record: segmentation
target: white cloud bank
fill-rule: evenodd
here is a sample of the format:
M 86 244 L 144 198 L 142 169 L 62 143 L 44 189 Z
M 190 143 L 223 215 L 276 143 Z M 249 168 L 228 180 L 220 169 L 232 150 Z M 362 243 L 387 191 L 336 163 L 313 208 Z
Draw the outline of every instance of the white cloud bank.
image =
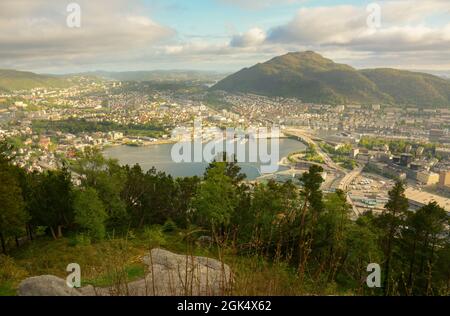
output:
M 81 28 L 68 28 L 66 21 L 68 14 L 66 7 L 69 2 L 62 1 L 26 0 L 1 0 L 0 5 L 0 58 L 2 66 L 21 67 L 50 67 L 57 62 L 62 67 L 66 62 L 67 66 L 109 60 L 120 60 L 120 55 L 143 53 L 160 41 L 175 36 L 175 31 L 167 27 L 159 25 L 140 12 L 138 1 L 114 0 L 76 0 L 81 8 Z
M 44 71 L 72 71 L 103 68 L 109 70 L 164 68 L 191 68 L 233 71 L 290 51 L 314 50 L 338 61 L 349 63 L 357 67 L 378 67 L 383 66 L 430 70 L 450 70 L 450 0 L 392 0 L 378 1 L 382 8 L 381 28 L 375 31 L 366 25 L 368 13 L 365 6 L 345 5 L 318 7 L 304 7 L 293 13 L 291 20 L 269 29 L 264 29 L 256 25 L 245 32 L 234 35 L 227 39 L 180 39 L 176 30 L 155 22 L 140 4 L 140 0 L 77 0 L 82 9 L 82 28 L 72 30 L 66 26 L 66 3 L 46 0 L 0 0 L 0 68 L 11 68 Z M 257 9 L 275 5 L 275 1 L 215 0 L 220 2 L 248 9 Z M 283 3 L 304 3 L 304 0 L 284 0 Z
M 343 5 L 323 7 L 301 8 L 289 22 L 275 27 L 266 31 L 265 41 L 259 41 L 260 50 L 273 46 L 285 47 L 289 50 L 311 49 L 329 53 L 331 57 L 360 66 L 395 66 L 413 69 L 450 69 L 450 1 L 445 0 L 432 0 L 424 1 L 414 0 L 408 1 L 397 0 L 378 2 L 381 6 L 381 27 L 375 30 L 367 25 L 368 13 L 365 6 Z M 231 39 L 230 45 L 241 47 L 254 47 L 256 42 L 243 39 L 250 38 L 253 32 L 249 32 Z

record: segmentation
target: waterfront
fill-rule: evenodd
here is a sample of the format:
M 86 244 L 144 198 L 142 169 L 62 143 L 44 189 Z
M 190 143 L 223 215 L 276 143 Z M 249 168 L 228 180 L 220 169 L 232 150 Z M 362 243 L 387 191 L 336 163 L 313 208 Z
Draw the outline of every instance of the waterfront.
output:
M 173 144 L 156 145 L 140 147 L 120 146 L 108 148 L 104 150 L 105 157 L 113 158 L 118 160 L 120 164 L 125 165 L 125 164 L 132 165 L 139 163 L 144 170 L 148 170 L 154 167 L 159 171 L 165 172 L 175 177 L 199 176 L 203 175 L 208 163 L 174 163 L 171 156 L 171 151 Z M 279 140 L 279 161 L 293 152 L 304 151 L 306 148 L 304 144 L 294 139 L 283 138 Z M 261 175 L 260 170 L 261 162 L 258 158 L 258 162 L 254 163 L 247 162 L 239 164 L 246 175 L 251 180 L 255 179 Z M 249 157 L 249 147 L 247 143 L 246 148 L 246 157 Z M 286 167 L 279 166 L 279 171 L 286 170 Z

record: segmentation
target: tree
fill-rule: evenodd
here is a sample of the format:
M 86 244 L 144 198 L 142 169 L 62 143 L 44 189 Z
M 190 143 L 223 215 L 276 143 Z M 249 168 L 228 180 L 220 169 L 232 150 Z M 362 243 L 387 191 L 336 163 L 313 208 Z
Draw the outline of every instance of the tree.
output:
M 447 236 L 445 244 L 442 248 L 438 250 L 438 259 L 436 263 L 436 274 L 435 279 L 439 286 L 439 292 L 434 295 L 450 296 L 450 237 L 447 231 Z
M 146 218 L 149 223 L 154 224 L 162 224 L 169 218 L 175 218 L 177 213 L 176 207 L 178 203 L 177 200 L 177 187 L 173 177 L 162 172 L 154 173 L 150 171 L 146 173 L 146 181 L 148 181 L 150 192 L 147 196 L 146 204 L 147 206 L 147 211 Z
M 24 207 L 25 205 L 22 196 L 21 188 L 20 188 L 18 180 L 13 171 L 12 168 L 5 163 L 0 162 L 0 240 L 3 253 L 6 253 L 6 238 L 10 236 L 16 237 L 18 234 L 24 230 L 28 217 Z
M 241 172 L 241 168 L 237 163 L 237 161 L 236 156 L 233 156 L 233 159 L 230 163 L 229 158 L 227 161 L 227 156 L 226 151 L 222 153 L 221 161 L 217 161 L 217 159 L 210 163 L 205 172 L 204 178 L 207 179 L 208 175 L 208 171 L 217 167 L 218 165 L 225 164 L 225 169 L 224 174 L 230 178 L 231 178 L 234 185 L 236 185 L 246 179 L 246 175 L 242 173 Z
M 384 277 L 383 284 L 384 294 L 388 296 L 391 292 L 390 283 L 390 277 L 393 249 L 395 245 L 395 241 L 400 232 L 400 229 L 404 224 L 409 205 L 408 200 L 405 195 L 405 189 L 403 184 L 401 181 L 397 181 L 391 191 L 388 192 L 389 199 L 385 207 L 385 210 L 378 220 L 381 226 L 384 231 L 384 235 L 382 241 L 383 245 L 385 245 L 384 250 L 385 261 L 384 268 Z
M 146 175 L 143 172 L 140 166 L 137 164 L 130 168 L 128 165 L 124 167 L 126 175 L 126 181 L 121 194 L 122 199 L 126 202 L 127 210 L 133 225 L 141 228 L 144 223 L 146 210 L 146 201 L 151 191 Z M 151 172 L 156 172 L 156 170 L 152 168 Z
M 378 242 L 380 231 L 374 223 L 375 217 L 370 211 L 360 217 L 349 225 L 345 238 L 345 253 L 342 259 L 341 264 L 340 272 L 337 273 L 336 278 L 340 284 L 353 289 L 361 296 L 366 288 L 366 271 L 368 264 L 373 263 L 381 262 L 383 254 Z M 377 293 L 377 290 L 369 290 L 369 293 Z
M 445 245 L 448 240 L 448 230 L 445 226 L 449 224 L 449 219 L 446 211 L 435 202 L 431 202 L 414 213 L 411 213 L 407 220 L 407 224 L 402 228 L 403 253 L 403 257 L 409 259 L 405 268 L 407 272 L 406 290 L 408 295 L 433 295 L 435 288 L 433 285 L 433 277 L 436 272 L 434 267 L 439 258 L 440 250 L 445 249 Z
M 127 226 L 128 222 L 127 206 L 121 196 L 126 182 L 126 175 L 123 168 L 119 165 L 117 161 L 112 159 L 105 159 L 100 151 L 94 148 L 86 148 L 84 152 L 80 154 L 72 164 L 72 170 L 80 176 L 83 187 L 87 188 L 90 187 L 95 189 L 106 208 L 108 215 L 108 225 L 115 227 L 122 227 Z
M 293 223 L 295 220 L 296 209 L 298 200 L 298 191 L 290 181 L 280 184 L 272 180 L 265 184 L 258 184 L 253 191 L 250 213 L 251 217 L 247 218 L 248 224 L 244 227 L 249 235 L 251 235 L 250 242 L 253 247 L 257 250 L 266 251 L 267 255 L 274 256 L 279 259 L 283 256 L 286 258 L 291 256 L 291 242 Z
M 324 181 L 321 174 L 323 172 L 323 168 L 316 165 L 310 167 L 309 171 L 304 173 L 299 179 L 303 186 L 301 190 L 300 195 L 303 200 L 303 205 L 300 211 L 300 218 L 298 246 L 299 250 L 299 258 L 298 269 L 300 277 L 303 277 L 305 266 L 307 262 L 314 236 L 314 228 L 319 215 L 324 210 L 322 191 L 319 189 Z M 308 218 L 308 224 L 307 221 L 307 216 Z
M 180 178 L 176 179 L 176 193 L 175 204 L 176 214 L 174 214 L 173 219 L 179 227 L 187 228 L 192 220 L 192 201 L 194 197 L 200 184 L 200 178 L 196 176 L 192 177 Z
M 100 199 L 95 189 L 91 188 L 87 188 L 83 190 L 79 190 L 75 192 L 74 202 L 75 222 L 92 237 L 98 240 L 105 238 L 105 223 L 108 217 L 103 203 Z
M 226 163 L 220 162 L 215 164 L 214 167 L 208 169 L 205 179 L 199 186 L 196 196 L 193 201 L 193 206 L 196 211 L 196 215 L 200 223 L 210 227 L 215 238 L 218 239 L 219 236 L 224 234 L 226 229 L 230 223 L 237 203 L 236 194 L 236 189 L 231 178 L 225 174 L 226 170 Z
M 324 210 L 319 216 L 316 227 L 316 235 L 313 246 L 313 253 L 317 258 L 317 262 L 321 262 L 317 274 L 321 274 L 323 270 L 328 270 L 328 276 L 327 281 L 334 281 L 339 266 L 346 254 L 346 236 L 351 225 L 349 214 L 352 207 L 347 203 L 346 193 L 338 189 L 336 193 L 330 194 L 326 197 L 324 204 Z
M 32 187 L 31 200 L 29 206 L 33 224 L 48 227 L 54 239 L 62 237 L 62 231 L 63 227 L 69 227 L 73 222 L 72 191 L 73 185 L 71 181 L 71 174 L 65 167 L 64 169 L 53 171 L 47 171 L 41 174 L 34 173 L 30 182 Z

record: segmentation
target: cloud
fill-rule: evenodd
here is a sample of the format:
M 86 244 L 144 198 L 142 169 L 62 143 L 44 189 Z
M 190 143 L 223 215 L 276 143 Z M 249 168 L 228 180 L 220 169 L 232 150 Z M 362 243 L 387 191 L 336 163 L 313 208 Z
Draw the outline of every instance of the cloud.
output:
M 226 29 L 221 33 L 214 28 L 214 36 L 206 35 L 209 30 L 198 30 L 198 35 L 190 36 L 155 21 L 151 17 L 162 9 L 158 0 L 145 7 L 140 0 L 74 0 L 82 6 L 82 26 L 79 30 L 66 27 L 66 5 L 71 1 L 29 0 L 0 0 L 0 68 L 11 68 L 51 72 L 59 72 L 95 69 L 132 70 L 156 68 L 191 68 L 233 71 L 290 51 L 314 50 L 340 62 L 349 63 L 357 67 L 389 66 L 416 69 L 450 68 L 450 0 L 377 0 L 382 9 L 381 28 L 375 31 L 367 26 L 367 13 L 365 5 L 340 5 L 299 7 L 288 20 L 280 20 L 275 14 L 269 18 L 271 27 L 260 28 L 268 23 L 265 19 L 245 21 L 252 26 L 246 32 L 234 34 Z M 214 0 L 221 3 L 249 10 L 270 8 L 280 4 L 304 4 L 304 0 Z M 175 17 L 181 9 L 172 2 L 164 2 L 164 9 Z M 247 12 L 249 18 L 261 16 L 252 12 Z M 196 21 L 183 21 L 195 26 Z
M 246 47 L 259 45 L 263 43 L 266 39 L 266 35 L 265 31 L 259 28 L 255 27 L 246 32 L 245 33 L 233 36 L 230 42 L 230 46 L 235 47 Z
M 258 10 L 270 7 L 275 5 L 298 4 L 304 3 L 308 1 L 309 0 L 215 0 L 220 3 L 241 8 L 241 9 L 254 10 Z
M 251 38 L 250 31 L 241 35 L 235 35 L 229 45 L 239 47 L 259 45 L 261 47 L 281 46 L 288 50 L 312 49 L 322 52 L 330 52 L 332 58 L 339 51 L 339 57 L 346 55 L 345 61 L 359 63 L 362 59 L 351 59 L 359 52 L 358 57 L 365 56 L 365 60 L 368 65 L 377 64 L 381 61 L 385 62 L 392 58 L 394 63 L 398 63 L 408 67 L 420 65 L 420 60 L 430 68 L 435 60 L 443 61 L 447 67 L 450 63 L 450 23 L 447 18 L 450 13 L 450 1 L 435 0 L 423 1 L 414 0 L 410 1 L 395 0 L 381 2 L 381 27 L 377 29 L 370 28 L 367 23 L 368 13 L 365 6 L 343 5 L 301 8 L 289 22 L 273 27 L 265 32 L 265 41 L 251 42 L 252 45 L 245 45 L 245 36 Z M 426 56 L 432 60 L 425 60 L 419 56 Z
M 293 43 L 305 45 L 340 46 L 361 50 L 384 51 L 414 50 L 430 49 L 435 45 L 436 49 L 448 47 L 450 39 L 450 25 L 427 26 L 424 21 L 428 15 L 439 13 L 441 9 L 450 9 L 450 2 L 436 1 L 431 0 L 430 3 L 416 2 L 417 7 L 410 1 L 399 1 L 387 2 L 382 6 L 381 27 L 378 31 L 367 26 L 367 14 L 365 7 L 347 6 L 322 7 L 314 8 L 304 8 L 299 10 L 294 18 L 288 23 L 269 30 L 267 41 L 273 43 Z
M 52 2 L 41 0 L 25 0 L 21 1 L 1 0 L 0 5 L 0 61 L 11 60 L 16 65 L 36 67 L 41 64 L 57 60 L 68 64 L 84 62 L 89 63 L 97 61 L 118 58 L 119 54 L 132 54 L 137 51 L 150 49 L 155 44 L 165 39 L 171 38 L 177 33 L 173 30 L 158 24 L 142 13 L 138 1 L 114 0 L 100 0 L 96 1 L 80 0 L 76 1 L 81 7 L 81 28 L 69 28 L 66 23 L 67 14 L 66 9 L 67 2 Z

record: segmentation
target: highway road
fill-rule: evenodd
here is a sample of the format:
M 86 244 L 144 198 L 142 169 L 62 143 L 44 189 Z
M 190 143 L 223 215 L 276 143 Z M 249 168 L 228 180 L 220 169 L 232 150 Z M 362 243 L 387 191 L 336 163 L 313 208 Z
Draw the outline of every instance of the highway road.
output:
M 313 136 L 309 134 L 302 130 L 296 129 L 287 129 L 282 132 L 286 135 L 289 135 L 300 138 L 305 142 L 311 145 L 314 145 L 317 152 L 322 158 L 327 166 L 332 169 L 338 171 L 342 173 L 346 173 L 347 171 L 343 168 L 335 163 L 320 147 L 313 139 Z
M 363 169 L 363 168 L 359 167 L 360 168 L 355 169 L 349 173 L 348 172 L 340 182 L 338 186 L 338 189 L 345 191 L 347 191 L 349 186 L 353 181 L 354 179 L 360 175 Z
M 283 131 L 285 135 L 289 135 L 300 138 L 305 142 L 309 144 L 314 145 L 318 154 L 322 157 L 326 165 L 331 169 L 336 171 L 337 178 L 331 186 L 334 189 L 339 189 L 343 191 L 347 192 L 349 186 L 353 181 L 357 177 L 362 173 L 363 168 L 359 168 L 355 169 L 350 172 L 335 163 L 328 154 L 323 151 L 318 144 L 314 141 L 312 136 L 302 130 L 296 129 L 287 129 Z M 354 218 L 356 218 L 361 215 L 351 199 L 347 193 L 347 201 L 352 207 Z

